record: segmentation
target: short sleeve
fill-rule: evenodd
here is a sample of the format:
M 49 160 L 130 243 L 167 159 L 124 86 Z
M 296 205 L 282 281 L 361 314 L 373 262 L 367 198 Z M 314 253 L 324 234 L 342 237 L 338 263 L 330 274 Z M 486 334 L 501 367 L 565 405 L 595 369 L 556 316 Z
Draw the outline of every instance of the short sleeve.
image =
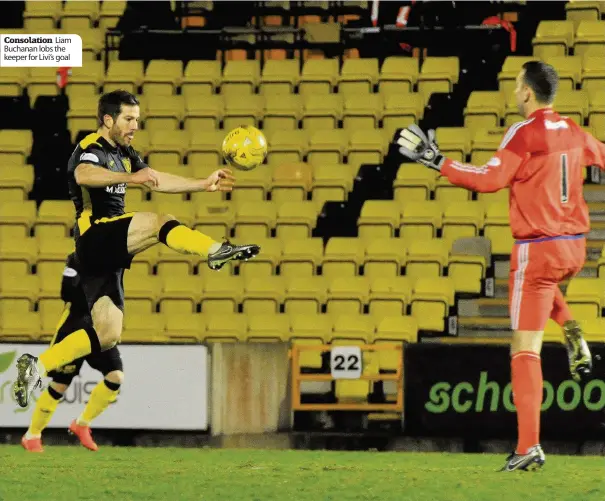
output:
M 127 154 L 130 159 L 132 168 L 132 172 L 136 172 L 143 169 L 149 167 L 143 160 L 141 156 L 132 146 L 128 146 L 126 150 Z
M 78 160 L 78 164 L 89 164 L 101 167 L 107 167 L 107 158 L 105 152 L 99 147 L 95 145 L 91 145 L 82 151 Z

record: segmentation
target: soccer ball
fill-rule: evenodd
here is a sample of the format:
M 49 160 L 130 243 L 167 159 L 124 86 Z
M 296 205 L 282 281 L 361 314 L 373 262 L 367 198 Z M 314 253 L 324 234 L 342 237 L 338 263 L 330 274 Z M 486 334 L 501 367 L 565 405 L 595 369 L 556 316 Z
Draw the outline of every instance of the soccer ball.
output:
M 266 157 L 268 148 L 266 139 L 263 133 L 255 127 L 249 126 L 241 126 L 228 133 L 223 142 L 222 147 L 222 153 L 225 160 L 235 168 L 242 170 L 252 170 L 262 163 Z

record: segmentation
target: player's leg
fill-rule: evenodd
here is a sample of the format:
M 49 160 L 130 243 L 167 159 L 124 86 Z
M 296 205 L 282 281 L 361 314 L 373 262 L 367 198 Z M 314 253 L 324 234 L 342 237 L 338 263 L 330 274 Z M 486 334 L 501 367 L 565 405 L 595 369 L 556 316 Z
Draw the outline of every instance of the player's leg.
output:
M 82 445 L 90 450 L 95 451 L 99 449 L 93 439 L 90 426 L 94 419 L 100 416 L 118 396 L 119 390 L 124 378 L 122 360 L 117 346 L 111 349 L 94 356 L 87 357 L 87 361 L 92 368 L 100 371 L 105 378 L 97 384 L 91 393 L 89 400 L 81 415 L 70 424 L 69 431 L 73 434 L 78 437 Z
M 134 215 L 128 229 L 128 253 L 134 255 L 158 243 L 162 243 L 176 251 L 185 254 L 195 254 L 208 258 L 208 266 L 212 269 L 218 270 L 226 263 L 233 260 L 246 260 L 256 256 L 261 249 L 256 245 L 251 244 L 243 245 L 234 245 L 227 241 L 222 243 L 217 242 L 203 233 L 189 228 L 177 221 L 173 216 L 139 212 Z

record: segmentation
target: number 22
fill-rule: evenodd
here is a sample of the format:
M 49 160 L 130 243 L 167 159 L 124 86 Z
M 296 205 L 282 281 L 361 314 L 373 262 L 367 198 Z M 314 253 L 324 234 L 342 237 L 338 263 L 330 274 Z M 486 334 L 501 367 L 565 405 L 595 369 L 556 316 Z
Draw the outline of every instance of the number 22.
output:
M 359 370 L 359 361 L 358 357 L 354 355 L 350 355 L 347 360 L 349 364 L 347 368 L 345 368 L 345 357 L 341 355 L 334 356 L 335 366 L 335 370 L 340 370 L 338 371 L 344 370 L 355 371 Z
M 569 188 L 569 184 L 568 159 L 567 154 L 562 154 L 561 157 L 561 201 L 564 205 L 568 202 L 569 194 L 568 190 Z

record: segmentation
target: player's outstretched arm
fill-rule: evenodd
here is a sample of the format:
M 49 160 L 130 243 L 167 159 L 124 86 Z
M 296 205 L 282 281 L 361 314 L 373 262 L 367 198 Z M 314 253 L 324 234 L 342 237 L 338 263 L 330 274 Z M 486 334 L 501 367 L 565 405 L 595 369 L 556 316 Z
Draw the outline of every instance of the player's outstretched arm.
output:
M 118 172 L 114 172 L 104 168 L 100 168 L 92 164 L 81 163 L 76 168 L 74 172 L 75 179 L 78 185 L 93 188 L 100 188 L 123 183 L 128 184 L 145 184 L 151 187 L 157 185 L 157 173 L 151 169 L 143 169 L 133 174 Z
M 154 191 L 166 193 L 182 193 L 206 191 L 208 192 L 227 191 L 232 191 L 235 180 L 230 169 L 224 168 L 213 172 L 207 179 L 198 179 L 188 178 L 163 172 L 156 172 L 158 179 L 157 186 L 151 187 Z

